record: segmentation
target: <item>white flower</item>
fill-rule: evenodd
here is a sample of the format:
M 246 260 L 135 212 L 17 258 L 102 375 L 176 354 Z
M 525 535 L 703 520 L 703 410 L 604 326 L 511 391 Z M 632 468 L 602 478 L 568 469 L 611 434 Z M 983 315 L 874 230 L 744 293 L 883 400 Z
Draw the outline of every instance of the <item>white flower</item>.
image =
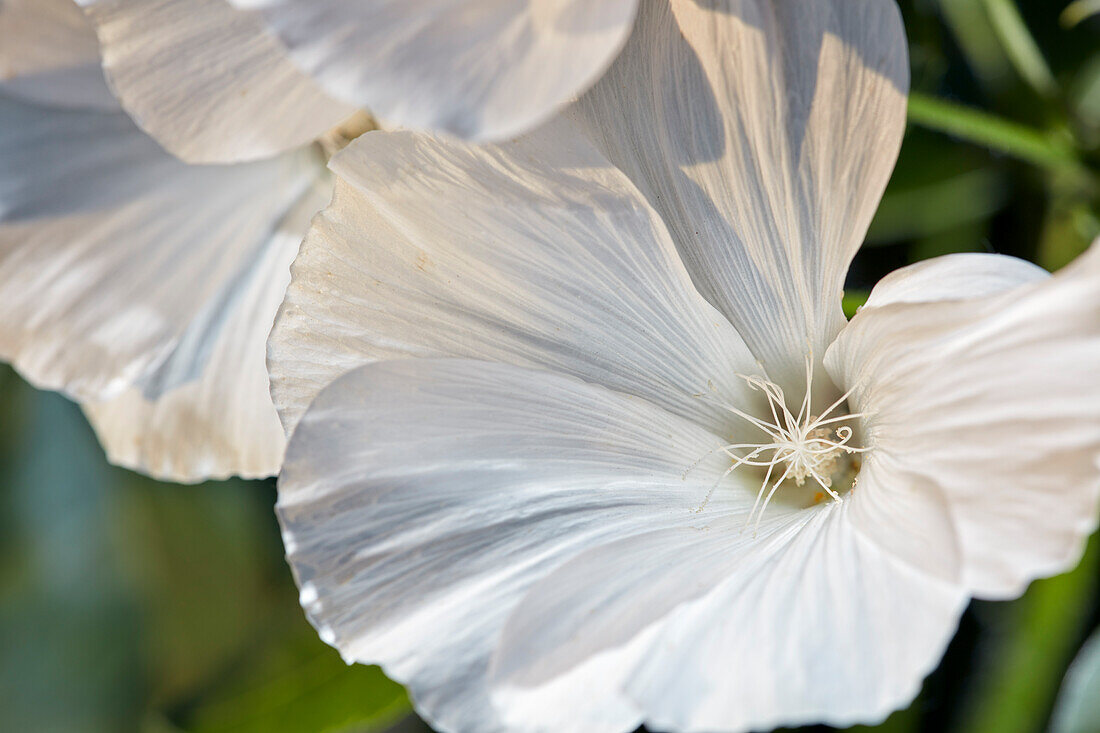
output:
M 79 10 L 69 0 L 18 0 L 0 5 L 0 183 L 0 353 L 36 386 L 63 391 L 83 403 L 112 461 L 165 478 L 190 481 L 231 475 L 266 476 L 278 471 L 286 441 L 268 393 L 264 343 L 289 278 L 289 264 L 312 215 L 327 203 L 331 187 L 317 146 L 303 147 L 269 160 L 230 166 L 189 166 L 173 158 L 137 128 L 113 100 L 99 70 L 96 37 Z
M 120 102 L 138 125 L 177 157 L 191 163 L 232 162 L 267 158 L 308 144 L 354 113 L 357 107 L 334 100 L 289 61 L 279 41 L 267 33 L 256 14 L 237 11 L 224 0 L 77 0 L 93 23 L 102 48 L 104 70 Z
M 939 658 L 969 597 L 1011 598 L 1033 578 L 1072 566 L 1095 522 L 1100 480 L 1100 248 L 1053 278 L 1026 262 L 994 255 L 957 255 L 905 268 L 880 282 L 862 312 L 846 324 L 840 308 L 845 270 L 857 250 L 895 159 L 903 131 L 907 75 L 904 30 L 891 0 L 644 2 L 633 38 L 606 77 L 563 117 L 513 144 L 480 148 L 412 133 L 368 133 L 335 157 L 336 195 L 305 240 L 268 346 L 274 398 L 292 437 L 280 482 L 279 508 L 288 553 L 310 619 L 347 660 L 379 664 L 410 689 L 418 710 L 441 731 L 549 730 L 627 731 L 644 722 L 662 730 L 750 730 L 795 723 L 876 721 L 911 700 Z
M 363 106 L 389 124 L 442 130 L 473 139 L 504 139 L 533 128 L 598 79 L 621 48 L 632 27 L 638 0 L 78 0 L 97 23 L 109 76 L 125 107 L 146 131 L 183 159 L 193 162 L 238 160 L 269 155 L 311 140 Z

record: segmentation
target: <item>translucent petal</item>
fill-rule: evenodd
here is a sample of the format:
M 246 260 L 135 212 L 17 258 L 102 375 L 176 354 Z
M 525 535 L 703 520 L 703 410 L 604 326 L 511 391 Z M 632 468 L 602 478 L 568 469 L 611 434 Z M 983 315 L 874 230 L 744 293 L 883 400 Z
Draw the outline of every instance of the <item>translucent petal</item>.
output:
M 441 130 L 476 140 L 503 140 L 532 128 L 593 83 L 611 62 L 629 33 L 638 0 L 450 0 L 373 0 L 229 0 L 240 8 L 259 9 L 289 50 L 291 58 L 335 96 L 371 110 L 386 121 L 403 126 Z
M 192 482 L 235 475 L 253 478 L 278 474 L 285 445 L 284 433 L 270 397 L 265 356 L 265 342 L 289 280 L 289 268 L 312 216 L 328 202 L 332 188 L 325 182 L 306 193 L 280 226 L 269 244 L 225 296 L 226 300 L 214 300 L 204 314 L 193 320 L 170 357 L 140 383 L 108 402 L 87 403 L 83 406 L 112 462 L 165 481 Z M 174 383 L 179 374 L 196 375 Z
M 951 503 L 942 490 L 924 474 L 910 472 L 891 455 L 877 450 L 865 455 L 855 488 L 849 496 L 851 504 L 849 516 L 856 530 L 883 550 L 924 573 L 955 584 L 963 584 L 965 576 L 965 562 L 960 540 L 955 531 L 951 514 Z
M 754 536 L 735 518 L 718 518 L 703 532 L 672 528 L 591 549 L 550 574 L 531 589 L 509 619 L 495 662 L 496 700 L 506 721 L 539 720 L 571 729 L 587 729 L 562 702 L 570 697 L 554 689 L 576 664 L 601 665 L 601 688 L 617 686 L 639 709 L 653 729 L 686 731 L 755 730 L 814 722 L 845 726 L 858 722 L 877 722 L 915 697 L 923 678 L 936 664 L 966 603 L 965 591 L 903 565 L 852 530 L 845 506 L 828 503 L 808 510 L 770 517 Z M 587 690 L 573 686 L 571 696 L 581 698 Z
M 850 401 L 853 408 L 865 413 L 864 438 L 875 454 L 887 455 L 896 474 L 873 488 L 879 510 L 901 512 L 913 502 L 913 493 L 937 492 L 962 558 L 961 579 L 978 597 L 1001 598 L 1018 595 L 1032 579 L 1066 570 L 1079 560 L 1085 538 L 1095 529 L 1100 501 L 1100 393 L 1096 389 L 1096 376 L 1100 371 L 1100 248 L 1095 248 L 1056 276 L 979 298 L 930 302 L 898 302 L 862 310 L 826 354 L 826 366 L 842 389 L 855 388 Z M 943 534 L 942 524 L 927 531 Z
M 978 253 L 958 253 L 931 259 L 896 270 L 877 283 L 864 307 L 869 308 L 884 306 L 893 303 L 913 303 L 986 297 L 1023 285 L 1045 279 L 1049 274 L 1039 266 L 1022 259 L 1001 255 Z
M 94 30 L 71 0 L 4 0 L 0 5 L 0 91 L 44 104 L 76 108 L 89 107 L 111 111 L 119 108 L 107 85 L 100 66 L 99 47 Z
M 79 0 L 96 26 L 102 45 L 104 67 L 121 102 L 138 124 L 172 153 L 189 162 L 230 162 L 268 157 L 310 143 L 357 111 L 355 107 L 332 99 L 291 63 L 277 40 L 269 36 L 255 15 L 234 9 L 224 0 Z
M 447 730 L 495 730 L 485 685 L 488 662 L 509 611 L 531 584 L 574 554 L 607 540 L 670 527 L 694 527 L 731 516 L 744 517 L 752 492 L 728 491 L 710 501 L 705 518 L 695 511 L 727 464 L 713 452 L 722 439 L 649 403 L 567 377 L 500 364 L 457 360 L 416 359 L 368 364 L 339 379 L 319 395 L 292 436 L 280 482 L 279 511 L 289 558 L 301 585 L 303 606 L 323 637 L 349 660 L 382 664 L 389 675 L 409 686 L 418 709 L 432 725 Z
M 316 221 L 294 265 L 292 281 L 268 345 L 273 396 L 288 433 L 317 392 L 341 373 L 366 362 L 388 358 L 457 356 L 549 368 L 646 398 L 725 434 L 745 427 L 736 416 L 714 405 L 712 398 L 743 405 L 756 397 L 735 374 L 757 368 L 735 331 L 694 289 L 662 224 L 628 180 L 564 125 L 549 125 L 535 135 L 500 146 L 479 146 L 412 133 L 367 132 L 330 163 L 339 178 L 333 203 Z
M 0 354 L 37 386 L 61 390 L 81 401 L 106 401 L 136 387 L 148 401 L 190 383 L 203 390 L 213 377 L 204 370 L 222 363 L 231 333 L 248 332 L 253 343 L 269 328 L 277 300 L 274 283 L 257 283 L 258 273 L 294 252 L 294 243 L 274 233 L 323 171 L 315 151 L 306 149 L 265 162 L 225 167 L 185 165 L 168 155 L 120 113 L 80 112 L 39 107 L 0 96 L 0 296 L 7 310 L 0 322 Z M 241 363 L 229 363 L 228 383 L 251 379 L 251 390 L 222 405 L 227 423 L 246 416 L 227 417 L 231 408 L 258 409 L 261 348 L 252 358 L 251 378 L 237 372 Z M 282 439 L 262 450 L 279 451 Z
M 802 382 L 805 356 L 811 348 L 818 360 L 844 323 L 840 300 L 846 270 L 865 233 L 894 164 L 904 130 L 908 73 L 905 34 L 894 0 L 720 0 L 716 2 L 675 1 L 643 3 L 635 32 L 613 67 L 572 112 L 610 159 L 629 175 L 663 217 L 700 292 L 731 320 L 773 380 L 793 392 Z

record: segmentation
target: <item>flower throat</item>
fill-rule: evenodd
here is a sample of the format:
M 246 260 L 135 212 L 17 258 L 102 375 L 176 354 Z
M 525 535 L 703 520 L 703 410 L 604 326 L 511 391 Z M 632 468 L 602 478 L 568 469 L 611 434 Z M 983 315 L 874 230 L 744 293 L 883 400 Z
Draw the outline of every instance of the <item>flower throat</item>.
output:
M 834 479 L 841 475 L 847 479 L 847 487 L 854 486 L 854 477 L 859 469 L 859 460 L 853 457 L 869 449 L 852 444 L 856 430 L 848 423 L 862 417 L 863 413 L 846 413 L 838 410 L 845 403 L 853 390 L 848 391 L 819 414 L 812 414 L 813 361 L 807 358 L 805 395 L 797 415 L 788 408 L 783 389 L 765 377 L 737 374 L 754 390 L 761 392 L 767 398 L 769 415 L 762 420 L 726 403 L 720 406 L 747 421 L 762 433 L 760 441 L 725 445 L 708 454 L 721 451 L 732 460 L 732 464 L 713 485 L 696 511 L 700 512 L 705 508 L 721 481 L 743 465 L 764 470 L 762 482 L 746 524 L 754 524 L 754 533 L 766 508 L 780 487 L 789 479 L 801 488 L 809 479 L 821 490 L 815 497 L 815 502 L 828 496 L 839 503 L 841 495 L 834 486 Z

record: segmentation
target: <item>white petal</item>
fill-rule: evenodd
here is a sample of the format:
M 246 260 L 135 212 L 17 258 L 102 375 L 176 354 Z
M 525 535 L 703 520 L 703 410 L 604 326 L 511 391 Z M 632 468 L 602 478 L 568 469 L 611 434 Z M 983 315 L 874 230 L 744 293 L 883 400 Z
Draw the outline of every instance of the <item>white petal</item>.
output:
M 852 520 L 862 533 L 901 559 L 939 577 L 958 583 L 962 579 L 963 561 L 951 514 L 951 503 L 941 490 L 925 476 L 910 474 L 889 455 L 871 454 L 865 462 L 858 479 L 862 490 L 853 495 Z M 1049 273 L 1026 260 L 1000 255 L 961 253 L 936 258 L 896 270 L 878 282 L 863 308 L 875 308 L 897 303 L 918 303 L 986 297 L 1047 278 Z
M 104 67 L 123 105 L 140 126 L 174 154 L 189 162 L 227 162 L 264 158 L 308 143 L 355 112 L 356 108 L 330 98 L 286 58 L 284 48 L 266 33 L 260 20 L 252 14 L 234 9 L 223 0 L 79 0 L 96 25 L 102 45 Z
M 962 548 L 953 523 L 950 500 L 927 476 L 909 472 L 890 455 L 876 451 L 865 455 L 855 488 L 850 493 L 850 519 L 856 530 L 883 550 L 924 573 L 955 584 L 964 584 L 965 562 Z
M 0 5 L 0 90 L 36 102 L 64 107 L 90 107 L 107 110 L 118 109 L 118 105 L 107 86 L 100 66 L 99 47 L 94 31 L 71 0 L 4 0 Z
M 259 8 L 289 50 L 291 58 L 335 96 L 368 109 L 389 122 L 403 126 L 442 130 L 472 139 L 501 140 L 522 133 L 551 116 L 555 110 L 591 85 L 611 62 L 629 33 L 638 0 L 501 0 L 487 4 L 482 0 L 374 0 L 229 0 L 240 8 Z
M 852 521 L 859 531 L 884 549 L 923 571 L 952 582 L 962 582 L 964 561 L 951 514 L 951 502 L 927 476 L 910 473 L 891 456 L 873 453 L 867 456 L 859 477 L 860 490 L 852 495 Z M 877 308 L 895 303 L 921 303 L 986 297 L 1047 278 L 1050 274 L 1030 262 L 1009 256 L 974 253 L 961 253 L 935 258 L 896 270 L 877 283 L 863 309 Z
M 318 391 L 340 374 L 363 363 L 386 358 L 458 356 L 550 368 L 649 399 L 679 414 L 697 417 L 725 433 L 736 418 L 697 395 L 714 391 L 734 404 L 752 404 L 744 383 L 734 373 L 756 369 L 736 331 L 696 293 L 659 219 L 629 182 L 568 128 L 549 125 L 534 136 L 500 146 L 478 146 L 416 133 L 366 133 L 330 163 L 339 178 L 333 203 L 315 222 L 292 269 L 293 279 L 268 345 L 273 396 L 288 433 Z
M 62 390 L 81 401 L 108 399 L 141 382 L 182 347 L 179 343 L 195 320 L 210 316 L 215 304 L 233 301 L 235 289 L 263 256 L 280 221 L 322 170 L 315 152 L 306 149 L 267 162 L 225 167 L 187 166 L 168 155 L 120 113 L 73 112 L 37 107 L 0 96 L 0 299 L 6 309 L 0 323 L 0 354 L 39 387 Z M 197 374 L 174 374 L 176 384 Z
M 602 666 L 604 687 L 616 686 L 640 708 L 645 721 L 658 730 L 743 731 L 814 722 L 844 726 L 859 722 L 877 722 L 915 697 L 922 679 L 937 663 L 967 600 L 961 588 L 932 579 L 893 559 L 853 531 L 846 516 L 848 506 L 827 505 L 767 520 L 755 537 L 732 518 L 716 520 L 706 531 L 667 530 L 606 545 L 576 558 L 535 585 L 509 620 L 495 663 L 502 682 L 494 697 L 506 721 L 534 720 L 559 722 L 563 729 L 585 730 L 584 721 L 570 721 L 557 675 L 579 662 Z M 585 696 L 584 688 L 572 688 L 573 697 Z
M 703 524 L 746 512 L 751 492 L 725 491 L 712 497 L 704 519 L 695 511 L 728 463 L 712 452 L 721 439 L 638 398 L 629 397 L 568 377 L 487 362 L 416 359 L 371 364 L 344 376 L 320 394 L 291 438 L 280 482 L 279 511 L 306 612 L 325 638 L 349 660 L 382 664 L 390 676 L 408 685 L 419 710 L 431 724 L 444 730 L 495 730 L 485 688 L 486 667 L 505 619 L 526 588 L 569 557 L 590 546 L 639 532 Z
M 1090 733 L 1100 726 L 1100 696 L 1096 695 L 1100 687 L 1100 631 L 1094 630 L 1088 640 L 1080 650 L 1069 668 L 1063 681 L 1051 719 L 1049 730 L 1053 733 Z
M 494 685 L 493 698 L 504 721 L 518 730 L 535 723 L 539 730 L 627 731 L 643 723 L 646 700 L 635 701 L 625 694 L 625 679 L 644 656 L 653 653 L 652 645 L 672 610 L 713 590 L 730 574 L 729 559 L 754 540 L 752 532 L 745 532 L 745 519 L 706 524 L 702 514 L 699 526 L 647 532 L 588 549 L 535 583 L 508 618 L 492 661 L 490 678 Z
M 329 201 L 331 186 L 318 185 L 302 198 L 263 251 L 225 295 L 227 299 L 211 301 L 205 312 L 193 320 L 169 358 L 139 384 L 111 401 L 83 405 L 111 462 L 171 482 L 193 482 L 236 475 L 253 478 L 275 475 L 281 464 L 286 440 L 270 395 L 265 359 L 265 342 L 289 280 L 289 268 L 312 216 Z
M 908 74 L 905 36 L 895 0 L 716 0 L 644 4 L 634 34 L 614 66 L 573 111 L 609 158 L 633 179 L 664 218 L 701 293 L 730 319 L 773 379 L 793 389 L 800 385 L 808 347 L 819 359 L 844 322 L 840 303 L 846 268 L 861 243 L 895 161 L 904 129 Z
M 1055 277 L 982 298 L 921 303 L 899 302 L 861 311 L 828 351 L 825 364 L 842 389 L 855 388 L 851 400 L 854 409 L 866 412 L 866 440 L 904 476 L 875 485 L 880 510 L 901 512 L 915 501 L 913 493 L 936 491 L 945 503 L 963 562 L 962 579 L 977 596 L 997 598 L 1017 596 L 1032 579 L 1066 570 L 1079 560 L 1085 538 L 1095 529 L 1100 498 L 1100 393 L 1096 382 L 1100 369 L 1100 248 L 1096 247 Z
M 958 253 L 935 258 L 901 268 L 889 274 L 876 284 L 864 308 L 885 306 L 894 303 L 913 303 L 986 297 L 1023 285 L 1045 279 L 1049 274 L 1040 267 L 1025 260 L 1009 256 L 977 253 Z

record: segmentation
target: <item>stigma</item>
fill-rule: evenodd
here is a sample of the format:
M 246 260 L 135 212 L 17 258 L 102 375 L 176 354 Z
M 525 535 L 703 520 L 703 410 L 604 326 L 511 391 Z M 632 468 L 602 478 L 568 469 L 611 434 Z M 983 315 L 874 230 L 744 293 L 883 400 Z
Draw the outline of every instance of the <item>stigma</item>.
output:
M 806 392 L 797 413 L 793 412 L 781 387 L 762 376 L 737 374 L 750 388 L 763 394 L 767 400 L 767 409 L 757 416 L 731 405 L 719 404 L 760 431 L 760 440 L 726 445 L 711 452 L 724 452 L 732 463 L 710 490 L 696 512 L 704 510 L 720 483 L 738 468 L 751 467 L 762 474 L 762 481 L 746 523 L 757 527 L 765 510 L 779 489 L 789 481 L 800 488 L 810 482 L 816 489 L 814 504 L 828 497 L 839 503 L 842 495 L 834 485 L 834 479 L 843 476 L 848 487 L 852 486 L 861 462 L 854 456 L 870 449 L 855 445 L 855 422 L 864 413 L 845 411 L 850 390 L 824 409 L 815 413 L 812 405 L 813 361 L 808 357 L 806 369 Z

